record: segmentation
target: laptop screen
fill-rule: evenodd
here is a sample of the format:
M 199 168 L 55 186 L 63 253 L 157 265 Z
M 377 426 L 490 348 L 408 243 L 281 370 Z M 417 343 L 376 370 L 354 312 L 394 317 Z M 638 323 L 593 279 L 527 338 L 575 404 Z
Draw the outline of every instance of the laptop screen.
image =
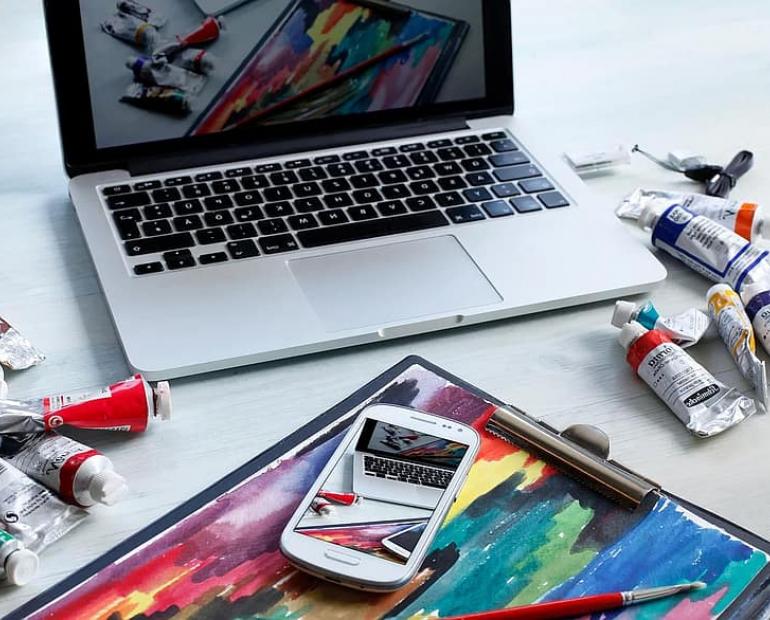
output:
M 487 96 L 483 10 L 482 0 L 246 0 L 220 18 L 208 17 L 200 10 L 233 5 L 232 0 L 131 0 L 81 0 L 80 7 L 96 149 L 253 129 L 257 127 L 333 118 L 356 117 L 391 110 L 404 110 L 452 102 L 477 101 Z

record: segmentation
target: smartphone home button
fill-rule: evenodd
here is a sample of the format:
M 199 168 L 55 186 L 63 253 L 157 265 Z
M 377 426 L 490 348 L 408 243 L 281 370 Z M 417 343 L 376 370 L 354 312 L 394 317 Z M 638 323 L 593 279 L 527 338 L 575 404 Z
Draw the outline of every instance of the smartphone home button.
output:
M 339 552 L 335 551 L 325 551 L 324 556 L 329 559 L 338 562 L 348 565 L 352 566 L 356 566 L 360 564 L 360 560 L 354 556 Z

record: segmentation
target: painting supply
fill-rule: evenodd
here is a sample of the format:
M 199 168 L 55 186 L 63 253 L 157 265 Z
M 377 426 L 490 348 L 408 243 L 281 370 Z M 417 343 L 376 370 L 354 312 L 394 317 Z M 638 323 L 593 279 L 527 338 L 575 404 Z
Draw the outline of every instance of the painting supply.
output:
M 320 516 L 325 516 L 329 515 L 333 513 L 333 506 L 328 502 L 323 499 L 316 497 L 311 503 L 310 507 L 314 512 Z
M 27 548 L 37 553 L 63 536 L 88 514 L 79 507 L 66 504 L 44 487 L 4 460 L 0 460 L 0 528 L 14 536 Z
M 709 316 L 697 309 L 692 308 L 680 314 L 670 317 L 661 317 L 659 313 L 651 301 L 647 301 L 643 304 L 639 305 L 619 299 L 616 303 L 611 321 L 612 325 L 619 328 L 632 321 L 636 321 L 648 329 L 655 329 L 664 333 L 676 344 L 683 348 L 696 344 L 703 336 L 708 329 L 711 322 Z
M 726 283 L 740 293 L 744 285 L 770 281 L 770 262 L 765 260 L 770 252 L 758 248 L 736 233 L 704 216 L 698 215 L 677 204 L 669 207 L 661 213 L 655 204 L 646 204 L 641 211 L 638 224 L 643 230 L 652 230 L 652 244 L 672 255 L 697 272 L 719 283 Z
M 19 586 L 25 585 L 33 579 L 37 572 L 39 564 L 38 555 L 28 549 L 16 538 L 7 532 L 0 530 L 0 563 L 2 565 L 5 578 L 9 583 Z
M 756 337 L 758 338 L 766 352 L 770 353 L 770 283 L 767 284 L 759 282 L 746 286 L 741 293 L 741 298 L 745 305 L 746 313 L 753 325 Z
M 693 434 L 700 437 L 709 437 L 722 432 L 744 420 L 756 412 L 756 406 L 754 402 L 737 391 L 721 383 L 682 349 L 671 341 L 667 335 L 657 330 L 648 330 L 640 324 L 632 322 L 623 327 L 619 336 L 619 342 L 627 352 L 627 361 L 634 370 L 668 406 Z
M 132 83 L 127 88 L 125 94 L 121 97 L 121 101 L 143 109 L 155 111 L 173 116 L 182 117 L 190 113 L 191 107 L 188 95 L 179 89 L 154 86 L 147 86 L 137 83 Z
M 3 455 L 5 459 L 23 472 L 60 496 L 64 500 L 87 508 L 97 503 L 112 505 L 121 499 L 128 489 L 125 479 L 114 471 L 113 463 L 100 452 L 72 439 L 52 432 L 30 436 L 21 449 L 11 456 Z
M 101 22 L 101 27 L 103 31 L 118 39 L 122 40 L 134 46 L 147 51 L 152 51 L 158 43 L 159 39 L 158 30 L 149 23 L 129 14 L 122 13 L 118 13 Z
M 179 66 L 186 70 L 201 74 L 207 75 L 211 73 L 215 70 L 216 62 L 213 56 L 205 50 L 195 48 L 191 48 L 182 51 L 173 58 L 173 64 Z
M 523 606 L 511 607 L 459 616 L 451 616 L 445 620 L 547 620 L 588 616 L 629 606 L 670 597 L 707 587 L 703 581 L 691 583 L 593 595 L 570 599 L 537 603 Z
M 217 40 L 226 26 L 222 17 L 216 17 L 210 16 L 204 20 L 201 24 L 192 31 L 184 35 L 178 36 L 173 40 L 164 42 L 156 46 L 153 51 L 154 56 L 173 56 L 188 48 L 207 44 Z
M 156 28 L 162 28 L 167 22 L 167 18 L 156 10 L 146 6 L 134 0 L 117 0 L 117 10 L 122 13 L 130 15 L 148 23 Z
M 0 316 L 0 365 L 5 366 L 10 369 L 15 370 L 25 369 L 41 363 L 45 360 L 45 356 L 26 338 L 17 330 L 13 327 L 4 319 Z
M 205 83 L 205 77 L 170 63 L 164 58 L 141 56 L 131 56 L 126 60 L 126 65 L 133 73 L 136 81 L 152 86 L 159 86 L 169 88 L 175 88 L 193 94 L 197 94 Z
M 318 492 L 318 497 L 334 503 L 346 506 L 350 506 L 355 504 L 359 504 L 363 501 L 363 497 L 355 493 L 326 491 L 322 490 Z
M 169 382 L 159 382 L 154 388 L 138 374 L 133 377 L 93 392 L 51 395 L 36 399 L 23 401 L 5 400 L 0 401 L 0 433 L 38 433 L 52 430 L 64 425 L 87 429 L 132 432 L 145 432 L 151 419 L 169 420 L 172 410 Z
M 616 210 L 616 215 L 621 218 L 638 220 L 644 207 L 650 204 L 661 213 L 671 206 L 678 205 L 682 206 L 691 212 L 708 218 L 735 232 L 747 240 L 755 242 L 761 238 L 770 239 L 770 219 L 762 206 L 752 202 L 743 202 L 698 194 L 660 190 L 648 190 L 639 188 L 624 199 Z

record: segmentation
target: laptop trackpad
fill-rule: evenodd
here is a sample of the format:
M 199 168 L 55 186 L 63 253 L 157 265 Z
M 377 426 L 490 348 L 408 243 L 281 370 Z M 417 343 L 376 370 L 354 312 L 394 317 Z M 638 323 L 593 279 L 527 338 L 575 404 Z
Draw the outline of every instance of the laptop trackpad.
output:
M 327 330 L 336 331 L 367 326 L 377 326 L 402 320 L 448 313 L 466 308 L 496 303 L 503 300 L 454 236 L 442 236 L 389 244 L 376 247 L 288 261 L 289 267 L 310 303 Z

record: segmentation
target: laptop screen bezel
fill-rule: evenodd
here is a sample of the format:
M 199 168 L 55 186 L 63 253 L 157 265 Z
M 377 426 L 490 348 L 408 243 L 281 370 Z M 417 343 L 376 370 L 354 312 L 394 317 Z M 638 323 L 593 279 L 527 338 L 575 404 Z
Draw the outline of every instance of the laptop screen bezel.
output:
M 340 116 L 310 121 L 258 127 L 203 136 L 190 137 L 105 148 L 97 148 L 88 78 L 79 0 L 43 0 L 65 168 L 70 176 L 102 170 L 130 167 L 130 163 L 148 158 L 168 158 L 184 153 L 188 162 L 191 154 L 201 153 L 201 166 L 205 163 L 205 153 L 217 150 L 258 144 L 262 147 L 292 139 L 301 151 L 303 139 L 321 136 L 339 129 Z M 483 9 L 486 96 L 480 99 L 452 102 L 345 117 L 345 130 L 366 130 L 398 125 L 457 118 L 473 118 L 514 113 L 510 0 L 481 0 Z

